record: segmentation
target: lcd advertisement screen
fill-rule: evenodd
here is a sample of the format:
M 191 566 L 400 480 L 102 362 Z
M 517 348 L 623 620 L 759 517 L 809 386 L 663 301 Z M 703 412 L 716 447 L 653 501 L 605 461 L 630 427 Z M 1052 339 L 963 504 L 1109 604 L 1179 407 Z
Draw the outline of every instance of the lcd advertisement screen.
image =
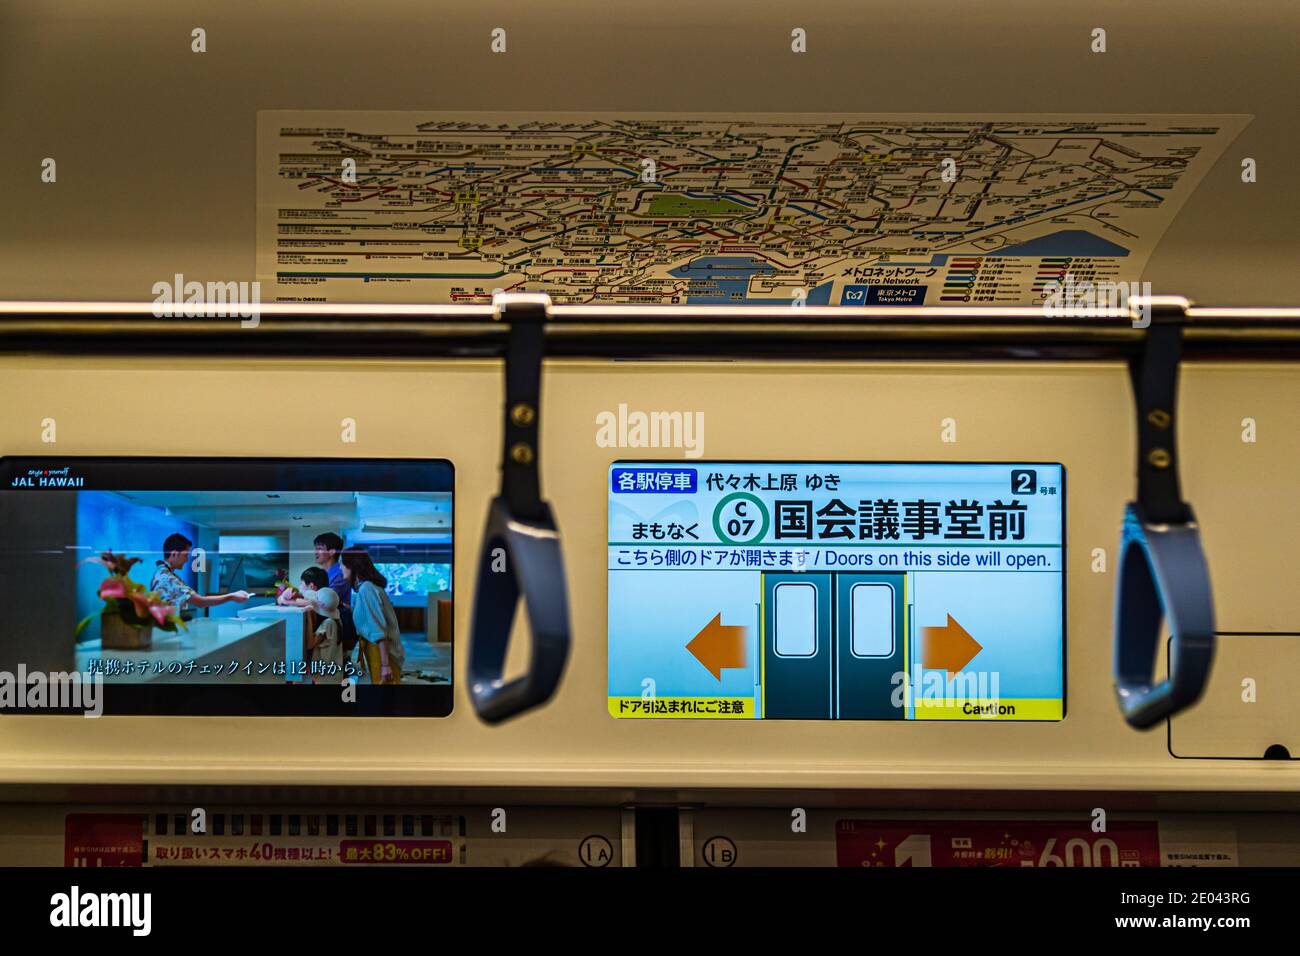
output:
M 0 711 L 60 709 L 32 692 L 39 686 L 55 690 L 68 675 L 102 690 L 102 712 L 111 714 L 363 716 L 444 716 L 452 709 L 453 467 L 445 460 L 138 458 L 32 458 L 0 458 L 0 601 L 7 610 L 0 628 L 0 673 L 20 676 L 20 701 L 0 697 Z
M 608 709 L 617 718 L 948 720 L 1060 720 L 1065 712 L 1064 629 L 1065 469 L 1057 463 L 973 463 L 660 462 L 616 462 L 609 468 L 608 563 Z

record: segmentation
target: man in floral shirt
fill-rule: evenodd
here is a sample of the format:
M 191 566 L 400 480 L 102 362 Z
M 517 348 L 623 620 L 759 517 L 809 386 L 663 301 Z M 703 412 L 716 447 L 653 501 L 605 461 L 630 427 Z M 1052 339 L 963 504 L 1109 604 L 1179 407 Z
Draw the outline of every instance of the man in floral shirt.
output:
M 219 595 L 200 595 L 179 576 L 178 572 L 188 560 L 193 543 L 182 534 L 175 533 L 167 537 L 163 545 L 164 560 L 156 562 L 156 568 L 148 589 L 157 592 L 164 601 L 175 606 L 179 615 L 185 620 L 192 619 L 194 608 L 207 608 L 231 602 L 244 603 L 251 595 L 246 591 L 237 591 Z

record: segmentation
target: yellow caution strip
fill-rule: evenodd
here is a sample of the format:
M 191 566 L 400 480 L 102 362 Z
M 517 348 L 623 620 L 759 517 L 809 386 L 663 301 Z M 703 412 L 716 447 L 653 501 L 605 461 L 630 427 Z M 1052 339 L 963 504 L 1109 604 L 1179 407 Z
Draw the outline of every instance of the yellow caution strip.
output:
M 911 702 L 912 718 L 918 720 L 1041 720 L 1061 720 L 1063 716 L 1063 700 L 1057 699 L 1000 698 L 996 699 L 932 698 L 916 697 Z
M 608 700 L 608 713 L 617 718 L 669 718 L 712 719 L 753 718 L 755 714 L 753 697 L 665 697 L 643 698 L 638 696 L 626 697 L 610 696 Z

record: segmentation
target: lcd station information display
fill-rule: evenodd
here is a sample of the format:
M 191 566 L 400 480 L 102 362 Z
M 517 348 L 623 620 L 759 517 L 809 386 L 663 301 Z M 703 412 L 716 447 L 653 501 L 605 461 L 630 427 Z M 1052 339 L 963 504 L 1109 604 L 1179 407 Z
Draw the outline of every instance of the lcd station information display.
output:
M 609 470 L 608 565 L 609 712 L 616 718 L 952 720 L 1061 720 L 1065 712 L 1064 631 L 1065 470 L 1060 464 L 1008 463 L 615 462 Z

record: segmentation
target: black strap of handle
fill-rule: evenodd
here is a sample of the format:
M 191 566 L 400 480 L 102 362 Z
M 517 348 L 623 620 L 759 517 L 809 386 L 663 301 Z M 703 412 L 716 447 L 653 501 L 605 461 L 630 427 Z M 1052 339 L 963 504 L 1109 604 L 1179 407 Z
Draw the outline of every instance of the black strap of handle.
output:
M 546 308 L 544 297 L 539 299 L 510 297 L 503 300 L 496 313 L 497 320 L 509 323 L 505 365 L 505 396 L 501 493 L 515 516 L 528 519 L 540 519 L 545 512 L 540 490 L 540 390 Z
M 1151 318 L 1142 350 L 1129 365 L 1137 417 L 1137 500 L 1148 520 L 1159 523 L 1184 524 L 1190 520 L 1191 512 L 1180 492 L 1178 451 L 1176 442 L 1178 382 L 1182 348 L 1182 322 L 1185 316 L 1182 305 L 1153 304 Z

